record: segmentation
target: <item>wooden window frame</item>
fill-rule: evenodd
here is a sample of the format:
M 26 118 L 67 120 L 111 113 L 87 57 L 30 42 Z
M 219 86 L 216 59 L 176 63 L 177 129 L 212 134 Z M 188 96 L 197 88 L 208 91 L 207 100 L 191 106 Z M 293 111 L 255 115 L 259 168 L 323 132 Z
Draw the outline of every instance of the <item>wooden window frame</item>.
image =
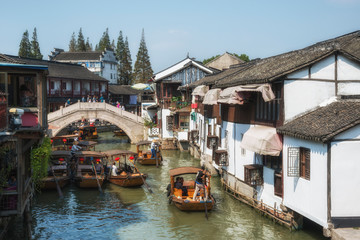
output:
M 300 147 L 300 162 L 299 160 L 300 168 L 300 177 L 301 177 L 307 180 L 310 180 L 310 157 L 311 153 L 310 149 L 306 148 Z
M 259 186 L 263 185 L 263 166 L 259 164 L 251 164 L 249 165 L 244 165 L 244 169 L 245 183 L 252 187 Z
M 307 180 L 310 180 L 310 173 L 311 151 L 309 148 L 299 147 L 290 147 L 288 148 L 287 169 L 287 176 L 290 177 L 299 177 L 303 178 Z

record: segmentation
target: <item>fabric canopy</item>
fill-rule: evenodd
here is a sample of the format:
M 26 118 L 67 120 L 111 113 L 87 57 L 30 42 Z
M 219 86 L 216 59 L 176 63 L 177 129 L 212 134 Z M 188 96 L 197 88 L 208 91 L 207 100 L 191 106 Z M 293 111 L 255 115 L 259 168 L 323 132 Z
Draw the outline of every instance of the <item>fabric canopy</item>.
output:
M 204 97 L 203 104 L 212 105 L 216 105 L 219 98 L 219 97 L 221 90 L 221 89 L 216 88 L 218 89 L 212 89 L 207 92 Z
M 252 85 L 247 85 L 232 87 L 227 88 L 223 90 L 220 94 L 218 102 L 220 103 L 233 104 L 243 104 L 247 96 L 246 92 L 261 92 L 263 98 L 265 102 L 271 101 L 271 100 L 275 99 L 275 96 L 269 84 L 256 84 Z
M 242 142 L 240 144 L 241 147 L 259 154 L 262 155 L 279 156 L 282 149 L 282 142 L 280 137 L 277 133 L 275 128 L 257 125 L 250 128 L 243 136 Z
M 209 88 L 209 87 L 205 85 L 201 85 L 199 86 L 198 86 L 193 90 L 192 95 L 194 96 L 198 95 L 196 96 L 206 96 L 204 95 L 208 92 Z

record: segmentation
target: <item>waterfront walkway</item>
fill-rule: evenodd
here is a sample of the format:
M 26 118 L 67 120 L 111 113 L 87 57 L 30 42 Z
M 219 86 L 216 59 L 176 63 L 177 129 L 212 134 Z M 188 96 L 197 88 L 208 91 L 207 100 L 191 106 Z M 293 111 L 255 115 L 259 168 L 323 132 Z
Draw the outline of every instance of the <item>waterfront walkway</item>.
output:
M 337 228 L 339 229 L 334 229 L 332 233 L 332 240 L 349 240 L 360 239 L 360 229 L 350 228 Z

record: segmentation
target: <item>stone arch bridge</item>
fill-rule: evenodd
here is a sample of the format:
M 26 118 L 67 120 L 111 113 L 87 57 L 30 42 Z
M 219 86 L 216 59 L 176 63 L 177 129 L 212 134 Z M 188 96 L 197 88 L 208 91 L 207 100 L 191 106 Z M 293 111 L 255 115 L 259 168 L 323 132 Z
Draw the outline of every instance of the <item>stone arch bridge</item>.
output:
M 76 103 L 64 108 L 62 107 L 58 110 L 54 112 L 48 113 L 49 137 L 55 136 L 63 129 L 67 126 L 74 122 L 80 121 L 84 117 L 87 119 L 98 119 L 106 121 L 111 123 L 122 129 L 126 133 L 130 139 L 132 143 L 136 143 L 144 138 L 144 121 L 142 117 L 137 116 L 137 115 L 120 109 L 104 102 L 102 103 L 98 103 L 78 102 Z

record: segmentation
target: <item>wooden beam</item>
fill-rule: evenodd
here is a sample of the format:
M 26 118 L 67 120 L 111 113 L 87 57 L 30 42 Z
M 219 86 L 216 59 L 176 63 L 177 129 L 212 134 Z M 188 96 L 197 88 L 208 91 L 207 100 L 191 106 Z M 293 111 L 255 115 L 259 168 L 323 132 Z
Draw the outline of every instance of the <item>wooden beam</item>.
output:
M 31 139 L 23 146 L 22 150 L 22 154 L 23 154 L 32 146 L 37 142 L 37 139 Z

